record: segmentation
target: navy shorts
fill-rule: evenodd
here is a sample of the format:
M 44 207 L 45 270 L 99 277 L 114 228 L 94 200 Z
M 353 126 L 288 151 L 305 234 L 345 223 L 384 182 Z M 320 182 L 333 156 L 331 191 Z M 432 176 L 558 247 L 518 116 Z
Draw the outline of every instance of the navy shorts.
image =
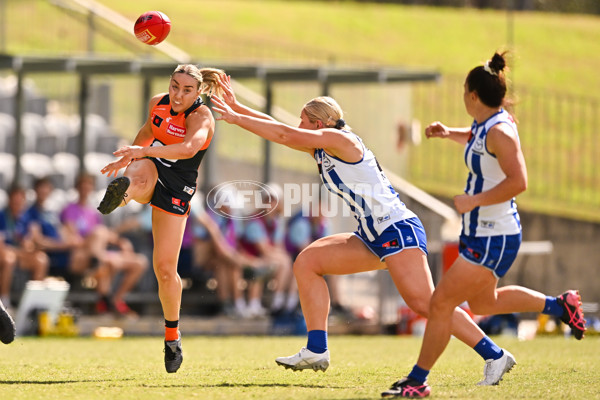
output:
M 150 201 L 151 205 L 164 211 L 171 214 L 183 216 L 187 216 L 190 209 L 190 201 L 196 190 L 196 185 L 195 180 L 184 180 L 179 173 L 164 165 L 157 158 L 148 158 L 155 163 L 158 174 L 158 180 L 155 186 L 154 192 Z
M 459 244 L 459 254 L 464 258 L 472 263 L 481 265 L 491 270 L 497 278 L 503 277 L 511 266 L 516 258 L 521 243 L 522 237 L 521 233 L 513 235 L 504 235 L 480 237 L 470 237 L 461 234 Z
M 427 240 L 424 228 L 420 220 L 413 217 L 393 223 L 389 226 L 374 240 L 370 241 L 356 232 L 353 233 L 382 261 L 389 256 L 400 252 L 404 249 L 413 248 L 419 248 L 427 255 Z

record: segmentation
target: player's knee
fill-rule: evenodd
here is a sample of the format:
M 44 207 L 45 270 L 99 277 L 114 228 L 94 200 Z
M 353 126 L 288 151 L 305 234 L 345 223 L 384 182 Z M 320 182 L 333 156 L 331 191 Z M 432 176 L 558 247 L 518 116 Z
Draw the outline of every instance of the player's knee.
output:
M 155 261 L 154 265 L 154 269 L 157 280 L 161 283 L 166 283 L 176 279 L 177 274 L 176 269 L 172 267 L 171 263 L 163 261 Z
M 301 275 L 307 273 L 319 273 L 320 265 L 320 261 L 314 252 L 310 248 L 306 248 L 299 254 L 293 264 L 293 271 L 296 276 Z
M 429 306 L 428 310 L 430 315 L 448 313 L 446 314 L 451 314 L 454 308 L 455 308 L 442 292 L 436 290 L 432 295 L 429 302 Z
M 491 309 L 489 305 L 477 302 L 469 302 L 469 307 L 472 312 L 477 315 L 483 315 L 492 314 Z
M 419 315 L 423 317 L 428 317 L 429 311 L 429 301 L 423 297 L 415 296 L 409 297 L 407 296 L 403 298 L 409 308 Z

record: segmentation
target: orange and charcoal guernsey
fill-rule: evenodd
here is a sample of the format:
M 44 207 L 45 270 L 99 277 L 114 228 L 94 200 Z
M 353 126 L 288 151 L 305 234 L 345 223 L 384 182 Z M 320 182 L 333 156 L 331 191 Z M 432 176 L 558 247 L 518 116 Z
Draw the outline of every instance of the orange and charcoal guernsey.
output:
M 151 146 L 163 146 L 183 142 L 186 132 L 186 126 L 185 121 L 188 115 L 204 104 L 199 96 L 193 105 L 184 112 L 177 114 L 172 111 L 168 94 L 165 94 L 151 110 L 152 126 L 153 135 L 155 139 Z M 195 155 L 188 159 L 174 159 L 156 158 L 162 165 L 169 168 L 188 183 L 195 184 L 200 163 L 206 151 L 209 146 L 211 137 Z

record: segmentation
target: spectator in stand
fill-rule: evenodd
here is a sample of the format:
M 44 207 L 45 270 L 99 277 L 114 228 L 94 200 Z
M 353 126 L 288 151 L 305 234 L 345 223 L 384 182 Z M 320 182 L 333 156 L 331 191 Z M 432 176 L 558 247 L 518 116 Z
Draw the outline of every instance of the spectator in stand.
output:
M 213 205 L 206 210 L 202 208 L 199 200 L 192 205 L 194 241 L 194 257 L 196 265 L 204 266 L 214 271 L 217 282 L 217 295 L 222 305 L 222 311 L 225 315 L 235 317 L 247 317 L 247 305 L 243 291 L 242 268 L 247 265 L 252 265 L 253 261 L 248 257 L 244 257 L 239 250 L 239 239 L 243 227 L 233 214 L 231 206 L 235 201 L 235 194 L 230 191 L 223 191 L 222 195 L 226 197 L 218 206 Z M 260 295 L 257 300 L 260 302 Z
M 83 246 L 74 249 L 71 253 L 71 259 L 70 268 L 72 273 L 81 275 L 86 274 L 92 274 L 97 281 L 97 291 L 99 295 L 99 299 L 96 305 L 96 312 L 103 313 L 111 310 L 121 315 L 134 315 L 125 301 L 125 297 L 135 286 L 149 265 L 146 257 L 135 252 L 130 241 L 124 238 L 103 224 L 101 216 L 94 207 L 90 205 L 90 198 L 95 186 L 95 180 L 93 176 L 88 174 L 82 174 L 77 178 L 76 187 L 79 196 L 78 201 L 67 205 L 61 213 L 61 221 L 72 236 L 78 237 L 84 242 Z M 111 295 L 112 285 L 114 279 L 118 272 L 122 272 L 124 276 L 118 289 Z
M 299 301 L 297 293 L 297 287 L 293 278 L 292 261 L 285 248 L 285 225 L 282 212 L 283 208 L 281 198 L 282 191 L 278 184 L 267 184 L 268 191 L 263 192 L 262 204 L 270 204 L 271 211 L 260 216 L 247 221 L 242 238 L 240 242 L 243 250 L 250 256 L 256 259 L 255 265 L 259 265 L 263 268 L 253 268 L 254 273 L 266 270 L 274 274 L 274 290 L 273 297 L 270 307 L 270 312 L 273 316 L 286 311 L 294 311 Z M 255 296 L 248 305 L 249 313 L 259 316 L 266 312 Z M 262 284 L 253 282 L 251 290 L 257 290 L 262 292 Z
M 27 225 L 24 216 L 26 204 L 26 197 L 25 190 L 16 184 L 9 189 L 7 208 L 0 213 L 0 234 L 3 240 L 0 246 L 0 299 L 6 307 L 10 307 L 10 293 L 14 269 L 17 265 L 22 269 L 29 271 L 33 280 L 43 280 L 47 274 L 49 262 L 48 256 L 42 251 L 37 250 L 27 230 Z
M 331 227 L 330 220 L 322 214 L 321 202 L 318 210 L 313 210 L 312 206 L 308 209 L 308 213 L 304 214 L 302 209 L 297 211 L 287 222 L 285 242 L 286 248 L 294 262 L 298 255 L 310 244 L 318 239 L 331 235 Z M 340 279 L 340 275 L 328 275 L 326 278 L 328 285 L 330 296 L 330 315 L 348 319 L 354 319 L 353 313 L 341 304 L 339 283 Z
M 48 199 L 51 195 L 54 188 L 50 179 L 46 177 L 42 177 L 35 180 L 33 187 L 36 195 L 34 203 L 28 208 L 24 215 L 24 220 L 33 241 L 37 249 L 43 251 L 48 255 L 50 272 L 64 275 L 68 270 L 70 259 L 69 254 L 75 248 L 83 246 L 84 242 L 78 235 L 69 235 L 67 230 L 61 225 L 59 213 L 49 209 L 46 205 Z

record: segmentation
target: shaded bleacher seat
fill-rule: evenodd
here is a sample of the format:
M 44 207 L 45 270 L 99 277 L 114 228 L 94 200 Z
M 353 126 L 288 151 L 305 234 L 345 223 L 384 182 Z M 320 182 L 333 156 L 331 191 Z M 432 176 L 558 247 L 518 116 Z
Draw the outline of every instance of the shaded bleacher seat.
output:
M 126 143 L 123 138 L 109 132 L 110 133 L 99 135 L 96 139 L 96 143 L 94 151 L 102 153 L 110 154 L 110 155 L 120 147 Z
M 20 159 L 20 165 L 23 173 L 22 180 L 23 187 L 31 187 L 35 179 L 43 177 L 50 177 L 54 182 L 55 171 L 52 160 L 52 158 L 45 154 L 29 152 L 30 153 L 23 153 Z
M 95 152 L 89 152 L 85 154 L 84 159 L 85 170 L 89 173 L 95 176 L 96 180 L 96 189 L 106 188 L 111 179 L 100 173 L 101 169 L 105 166 L 111 162 L 115 161 L 117 158 L 110 154 Z
M 32 113 L 24 113 L 22 119 L 23 148 L 23 152 L 36 152 L 38 138 L 47 135 L 47 131 L 44 123 L 44 119 L 41 115 Z
M 103 117 L 96 114 L 88 114 L 86 117 L 86 140 L 85 147 L 86 151 L 94 151 L 96 148 L 97 140 L 98 136 L 111 134 L 111 132 L 107 122 Z M 81 132 L 80 120 L 79 116 L 73 116 L 71 120 L 72 128 L 76 130 L 76 135 L 68 137 L 67 140 L 66 151 L 74 154 L 78 154 Z
M 79 173 L 80 163 L 79 158 L 74 154 L 66 152 L 60 152 L 52 155 L 52 162 L 54 170 L 58 175 L 62 176 L 63 182 L 59 185 L 55 186 L 66 190 L 74 187 L 76 178 Z
M 59 144 L 59 140 L 56 136 L 52 135 L 41 136 L 36 138 L 35 147 L 34 152 L 44 154 L 52 157 L 55 154 L 62 151 Z
M 14 142 L 13 138 L 15 133 L 15 121 L 12 115 L 0 112 L 0 152 L 12 153 L 14 149 L 11 146 Z
M 0 187 L 4 188 L 8 188 L 11 184 L 14 178 L 15 169 L 16 165 L 16 159 L 14 155 L 10 153 L 0 152 Z
M 67 139 L 78 135 L 78 127 L 75 127 L 72 117 L 61 114 L 49 114 L 45 116 L 44 120 L 46 128 L 48 134 L 57 138 L 57 153 L 67 151 Z

